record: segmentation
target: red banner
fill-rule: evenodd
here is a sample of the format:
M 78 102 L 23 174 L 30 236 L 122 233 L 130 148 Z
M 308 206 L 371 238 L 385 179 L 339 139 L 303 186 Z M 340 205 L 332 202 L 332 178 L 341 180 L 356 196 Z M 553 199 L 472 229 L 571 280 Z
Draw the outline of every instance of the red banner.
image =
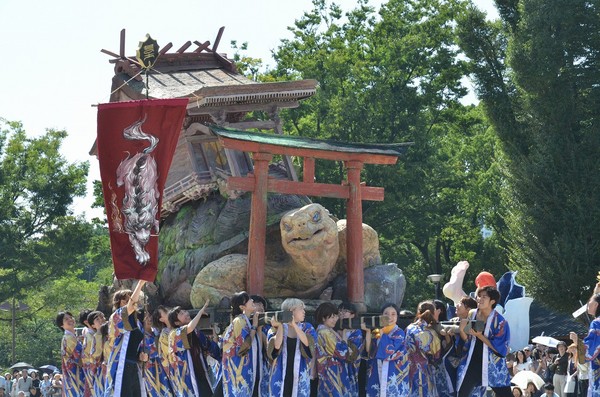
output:
M 158 241 L 160 214 L 164 186 L 181 130 L 189 99 L 168 99 L 110 103 L 98 105 L 97 149 L 104 196 L 110 232 L 111 248 L 115 274 L 118 279 L 141 279 L 151 282 L 155 279 L 158 269 Z

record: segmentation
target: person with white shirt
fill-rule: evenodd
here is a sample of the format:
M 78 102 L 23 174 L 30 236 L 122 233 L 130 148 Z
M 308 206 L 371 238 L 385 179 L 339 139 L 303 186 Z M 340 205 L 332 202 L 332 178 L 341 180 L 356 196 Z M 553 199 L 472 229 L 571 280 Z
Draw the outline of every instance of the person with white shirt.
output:
M 7 396 L 11 396 L 13 381 L 13 377 L 11 373 L 10 372 L 6 372 L 4 376 L 5 381 L 4 385 L 5 389 L 5 395 Z
M 29 391 L 32 386 L 33 380 L 28 374 L 28 370 L 24 368 L 21 372 L 21 376 L 18 380 L 16 385 L 16 389 L 17 395 L 18 396 L 20 392 L 23 392 L 25 397 L 29 397 L 30 392 Z
M 523 370 L 530 371 L 531 369 L 531 361 L 527 361 L 527 358 L 524 351 L 518 350 L 515 355 L 515 360 L 513 363 L 513 376 L 518 372 Z

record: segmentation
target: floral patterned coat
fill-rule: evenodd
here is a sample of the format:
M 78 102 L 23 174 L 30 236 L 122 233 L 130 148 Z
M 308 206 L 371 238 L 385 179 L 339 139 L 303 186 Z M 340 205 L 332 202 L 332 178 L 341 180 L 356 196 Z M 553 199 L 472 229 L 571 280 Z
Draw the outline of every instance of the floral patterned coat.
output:
M 67 397 L 83 397 L 85 384 L 84 373 L 82 369 L 81 362 L 82 351 L 83 349 L 81 341 L 72 332 L 65 330 L 61 346 L 62 367 L 63 381 L 63 395 Z
M 511 378 L 507 366 L 505 357 L 509 350 L 510 334 L 510 329 L 508 323 L 501 314 L 493 309 L 487 319 L 484 334 L 489 340 L 496 351 L 496 353 L 485 344 L 483 346 L 482 371 L 482 387 L 501 387 L 510 386 L 510 382 Z M 457 389 L 459 391 L 468 368 L 475 345 L 475 336 L 469 335 L 467 340 L 464 344 L 464 354 L 459 365 L 457 373 Z M 477 310 L 473 310 L 471 319 L 476 319 Z
M 370 357 L 366 392 L 368 397 L 405 397 L 409 395 L 409 383 L 408 379 L 409 367 L 408 356 L 405 344 L 405 334 L 403 330 L 396 325 L 389 333 L 382 333 L 380 337 L 372 340 L 372 345 L 370 349 Z

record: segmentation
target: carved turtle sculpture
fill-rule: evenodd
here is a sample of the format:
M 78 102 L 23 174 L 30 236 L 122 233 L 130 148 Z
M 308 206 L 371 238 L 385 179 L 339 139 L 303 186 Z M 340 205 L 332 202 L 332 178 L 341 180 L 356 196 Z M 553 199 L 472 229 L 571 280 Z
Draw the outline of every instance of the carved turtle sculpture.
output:
M 313 203 L 290 211 L 281 218 L 280 225 L 281 245 L 287 255 L 277 261 L 266 259 L 264 275 L 264 289 L 266 297 L 284 297 L 315 298 L 319 296 L 327 285 L 339 274 L 345 271 L 345 252 L 340 253 L 340 240 L 345 249 L 345 220 L 336 222 L 330 215 L 328 210 L 319 204 Z M 222 298 L 231 296 L 236 292 L 246 289 L 247 269 L 247 255 L 239 254 L 229 254 L 208 264 L 197 274 L 191 289 L 190 298 L 193 308 L 201 307 L 208 298 L 212 302 L 219 302 Z M 365 267 L 381 263 L 377 233 L 367 225 L 363 224 L 363 247 Z

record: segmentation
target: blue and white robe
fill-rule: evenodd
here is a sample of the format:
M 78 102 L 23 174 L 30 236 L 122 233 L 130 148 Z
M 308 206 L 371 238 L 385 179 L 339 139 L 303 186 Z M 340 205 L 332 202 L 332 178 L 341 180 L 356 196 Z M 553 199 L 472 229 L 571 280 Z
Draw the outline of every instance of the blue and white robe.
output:
M 142 365 L 143 371 L 143 376 L 148 397 L 171 397 L 172 395 L 170 387 L 170 383 L 166 373 L 163 367 L 159 353 L 159 342 L 160 332 L 152 327 L 152 330 L 144 332 L 143 348 L 148 355 L 148 361 Z
M 347 362 L 354 361 L 358 354 L 354 345 L 350 346 L 348 342 L 344 340 L 332 329 L 322 324 L 317 327 L 317 343 L 316 356 L 318 379 L 318 395 L 332 397 L 351 397 L 353 396 L 349 378 Z
M 352 351 L 356 352 L 356 355 L 350 355 L 348 359 L 344 364 L 348 373 L 349 383 L 348 388 L 352 396 L 359 396 L 358 374 L 364 348 L 364 339 L 361 329 L 356 329 L 354 330 L 345 330 L 342 332 L 348 333 L 347 342 Z
M 299 323 L 299 326 L 307 336 L 308 342 L 308 346 L 306 346 L 298 339 L 296 344 L 294 368 L 290 369 L 286 368 L 287 364 L 287 344 L 288 328 L 290 326 L 286 323 L 282 324 L 283 328 L 283 337 L 282 344 L 279 350 L 275 350 L 274 345 L 276 333 L 276 329 L 272 328 L 268 334 L 268 344 L 267 353 L 273 362 L 271 370 L 270 383 L 270 395 L 273 397 L 310 397 L 311 361 L 315 354 L 316 331 L 310 323 Z M 283 396 L 285 375 L 288 370 L 292 370 L 296 379 L 291 396 Z
M 435 369 L 432 363 L 440 358 L 441 350 L 441 342 L 437 333 L 427 325 L 426 321 L 419 320 L 409 325 L 406 330 L 406 338 L 405 342 L 409 361 L 409 371 L 410 393 L 410 397 L 437 397 L 439 394 L 437 388 L 435 377 Z
M 171 383 L 175 397 L 201 397 L 195 374 L 193 361 L 191 353 L 191 346 L 187 329 L 187 325 L 172 330 L 169 334 L 169 345 L 172 363 Z M 206 378 L 213 392 L 214 392 L 220 380 L 221 372 L 220 374 L 221 351 L 220 347 L 198 330 L 194 330 L 200 342 L 201 353 L 199 358 Z M 208 356 L 213 358 L 212 362 L 217 364 L 212 366 L 208 361 Z
M 245 314 L 239 314 L 232 322 L 226 330 L 223 339 L 223 354 L 222 359 L 223 381 L 223 392 L 225 397 L 244 397 L 252 395 L 256 382 L 260 382 L 260 367 L 262 359 L 262 355 L 257 333 L 252 339 L 251 332 L 251 322 Z
M 64 330 L 64 335 L 62 340 L 61 349 L 63 384 L 63 396 L 68 397 L 84 397 L 85 379 L 81 366 L 81 359 L 83 348 L 82 344 L 75 334 L 67 330 Z M 15 380 L 14 387 L 18 386 Z
M 259 393 L 259 397 L 270 397 L 269 390 L 270 376 L 271 368 L 271 364 L 267 354 L 267 343 L 268 333 L 272 326 L 267 324 L 259 328 L 261 334 L 258 339 L 259 343 L 259 348 L 260 354 L 262 358 L 260 362 L 261 366 L 260 368 Z
M 482 371 L 482 387 L 503 387 L 510 386 L 510 382 L 511 378 L 507 366 L 505 357 L 509 350 L 510 334 L 510 329 L 508 323 L 501 314 L 493 309 L 486 321 L 484 334 L 489 340 L 496 351 L 495 352 L 483 343 Z M 468 335 L 468 339 L 464 344 L 464 349 L 468 352 L 462 358 L 457 371 L 457 390 L 459 390 L 466 374 L 475 346 L 475 336 Z M 476 320 L 477 309 L 472 311 L 472 315 L 471 319 Z
M 130 317 L 127 312 L 127 305 L 119 308 L 110 316 L 109 321 L 108 339 L 107 342 L 108 348 L 112 347 L 107 362 L 107 370 L 104 391 L 104 396 L 108 397 L 121 396 L 121 390 L 126 357 L 127 348 L 129 343 L 130 332 L 134 327 L 130 321 Z M 141 370 L 139 370 L 140 387 L 142 392 L 142 396 L 146 397 L 145 388 L 142 378 Z M 142 330 L 141 323 L 138 322 L 137 326 Z M 133 315 L 135 318 L 135 311 Z
M 591 362 L 590 367 L 590 372 L 588 392 L 587 397 L 593 397 L 600 396 L 600 317 L 598 317 L 591 322 L 588 334 L 583 342 L 585 346 L 585 360 Z
M 172 385 L 173 383 L 171 377 L 174 369 L 171 365 L 173 358 L 173 352 L 170 351 L 169 340 L 169 335 L 172 330 L 166 327 L 162 329 L 158 338 L 158 354 L 162 369 L 161 382 L 164 383 L 170 395 L 174 395 L 174 389 Z
M 368 373 L 367 378 L 367 388 L 366 392 L 368 397 L 405 397 L 409 395 L 409 382 L 408 378 L 409 366 L 408 357 L 405 344 L 405 334 L 403 330 L 396 325 L 389 333 L 381 333 L 380 338 L 372 340 Z
M 100 397 L 104 395 L 104 380 L 102 364 L 104 341 L 102 334 L 98 331 L 93 333 L 93 336 L 91 350 L 91 360 L 90 373 L 92 377 L 91 383 L 93 386 L 93 390 L 91 390 L 91 397 Z

